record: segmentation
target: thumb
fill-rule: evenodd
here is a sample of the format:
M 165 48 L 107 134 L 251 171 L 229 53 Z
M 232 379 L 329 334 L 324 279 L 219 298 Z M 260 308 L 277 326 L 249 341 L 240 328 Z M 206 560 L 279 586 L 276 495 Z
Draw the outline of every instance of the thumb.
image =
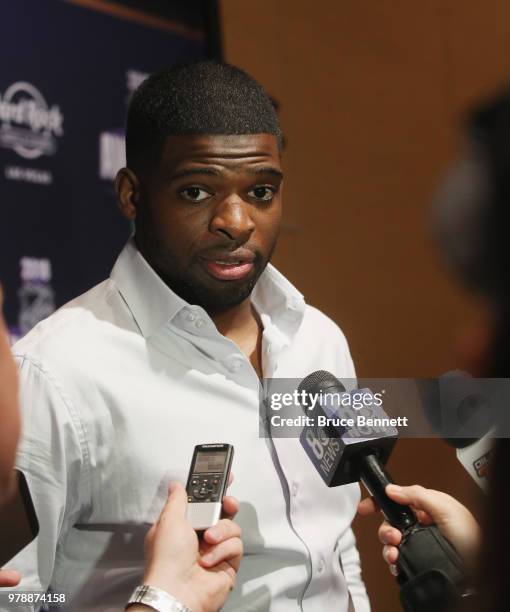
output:
M 177 518 L 183 518 L 186 516 L 187 502 L 187 492 L 180 482 L 175 481 L 170 484 L 170 492 L 166 503 L 160 515 L 159 522 Z
M 419 485 L 415 485 L 404 487 L 391 484 L 386 487 L 386 492 L 389 497 L 398 503 L 411 505 L 414 509 L 424 511 L 437 523 L 449 518 L 450 514 L 452 510 L 449 496 L 443 493 L 431 489 L 427 489 Z

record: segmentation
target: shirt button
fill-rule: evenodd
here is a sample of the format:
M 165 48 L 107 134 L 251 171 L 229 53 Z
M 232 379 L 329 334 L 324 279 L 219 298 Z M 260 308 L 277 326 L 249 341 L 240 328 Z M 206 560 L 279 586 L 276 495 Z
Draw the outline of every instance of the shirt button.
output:
M 234 355 L 225 361 L 225 366 L 229 372 L 233 373 L 238 372 L 241 368 L 244 361 L 243 357 L 236 355 Z
M 192 312 L 189 312 L 187 316 L 187 320 L 191 322 L 195 321 L 196 317 L 196 314 Z
M 265 352 L 269 355 L 271 353 L 272 349 L 271 350 L 271 345 L 268 345 L 266 348 Z
M 324 571 L 325 567 L 325 563 L 323 559 L 321 558 L 320 558 L 317 564 L 317 569 L 318 573 L 322 573 Z
M 298 493 L 299 489 L 299 485 L 297 483 L 293 483 L 291 489 L 291 493 L 292 497 L 296 497 Z

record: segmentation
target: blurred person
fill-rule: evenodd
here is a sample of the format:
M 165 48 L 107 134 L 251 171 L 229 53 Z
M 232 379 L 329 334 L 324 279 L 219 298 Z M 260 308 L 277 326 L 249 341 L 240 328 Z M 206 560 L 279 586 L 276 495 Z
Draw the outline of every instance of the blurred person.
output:
M 8 338 L 8 334 L 2 314 L 3 302 L 3 290 L 0 285 L 0 416 L 1 420 L 0 433 L 0 506 L 13 494 L 16 483 L 13 471 L 17 445 L 20 433 L 21 421 L 18 405 L 18 398 L 16 366 L 12 360 Z
M 510 226 L 510 89 L 479 107 L 467 117 L 468 140 L 464 156 L 451 171 L 440 192 L 436 229 L 442 251 L 451 269 L 484 300 L 489 314 L 484 324 L 463 341 L 471 374 L 479 377 L 510 378 L 510 250 L 508 240 L 508 230 Z M 489 475 L 489 492 L 481 528 L 469 510 L 449 495 L 416 485 L 409 487 L 387 486 L 387 493 L 395 501 L 413 506 L 421 523 L 429 525 L 433 521 L 455 547 L 469 569 L 477 568 L 474 574 L 475 597 L 459 605 L 460 610 L 492 612 L 505 612 L 509 607 L 508 580 L 510 573 L 510 531 L 506 511 L 509 505 L 508 472 L 510 468 L 510 414 L 506 406 L 500 406 L 495 434 L 496 439 Z M 401 534 L 383 521 L 378 532 L 383 546 L 383 556 L 395 575 Z M 359 511 L 363 516 L 378 510 L 372 499 L 368 498 L 359 503 Z
M 12 566 L 23 574 L 22 588 L 69 593 L 71 610 L 112 609 L 131 591 L 142 570 L 139 524 L 151 522 L 160 508 L 168 480 L 185 480 L 194 444 L 229 441 L 236 448 L 234 494 L 242 500 L 237 520 L 243 531 L 246 554 L 225 610 L 287 612 L 294 610 L 369 611 L 351 524 L 360 496 L 358 484 L 327 489 L 296 439 L 262 438 L 259 434 L 260 377 L 303 378 L 312 371 L 323 368 L 346 380 L 356 376 L 344 334 L 329 318 L 305 303 L 303 296 L 269 262 L 278 238 L 282 211 L 281 131 L 272 102 L 258 82 L 238 68 L 215 62 L 201 62 L 162 71 L 143 82 L 129 104 L 126 137 L 127 167 L 119 171 L 115 185 L 120 212 L 135 225 L 135 233 L 117 259 L 110 278 L 76 299 L 34 328 L 15 348 L 21 382 L 21 401 L 26 419 L 17 465 L 26 475 L 44 535 L 14 559 Z
M 21 424 L 17 393 L 17 378 L 16 367 L 11 356 L 7 332 L 2 313 L 3 301 L 3 290 L 0 285 L 0 508 L 15 492 L 16 482 L 14 468 L 16 450 Z M 0 568 L 0 587 L 16 586 L 20 580 L 19 572 Z M 3 524 L 0 528 L 6 528 Z

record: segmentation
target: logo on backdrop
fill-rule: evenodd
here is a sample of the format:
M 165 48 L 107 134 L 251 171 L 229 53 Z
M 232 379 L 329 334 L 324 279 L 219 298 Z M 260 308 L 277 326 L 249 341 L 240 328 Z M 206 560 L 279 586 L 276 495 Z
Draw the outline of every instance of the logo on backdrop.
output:
M 99 134 L 99 175 L 101 179 L 110 181 L 114 179 L 119 169 L 126 165 L 125 148 L 125 133 L 123 128 L 104 131 Z M 126 103 L 127 105 L 133 93 L 140 84 L 149 76 L 148 73 L 133 69 L 126 70 L 126 88 L 127 90 Z
M 126 85 L 128 94 L 127 99 L 128 104 L 131 97 L 134 92 L 138 87 L 150 74 L 136 69 L 128 69 L 126 72 Z
M 57 105 L 49 107 L 45 99 L 38 89 L 28 82 L 18 81 L 9 86 L 2 95 L 0 91 L 0 146 L 14 151 L 23 158 L 33 160 L 45 155 L 53 155 L 57 149 L 57 139 L 63 135 L 63 125 L 64 117 Z
M 19 335 L 22 336 L 32 329 L 37 323 L 51 314 L 55 309 L 55 294 L 53 289 L 50 284 L 52 277 L 51 263 L 49 259 L 42 259 L 27 257 L 23 257 L 20 261 L 20 273 L 22 284 L 18 292 L 20 303 L 19 318 L 18 316 Z

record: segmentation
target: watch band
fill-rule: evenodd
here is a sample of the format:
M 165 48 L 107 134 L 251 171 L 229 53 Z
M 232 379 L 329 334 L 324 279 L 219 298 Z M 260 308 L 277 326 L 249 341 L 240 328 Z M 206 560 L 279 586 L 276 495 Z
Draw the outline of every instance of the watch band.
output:
M 133 605 L 139 603 L 149 607 L 159 612 L 192 612 L 189 608 L 165 591 L 156 587 L 148 585 L 140 585 L 134 590 L 125 608 L 126 610 Z

